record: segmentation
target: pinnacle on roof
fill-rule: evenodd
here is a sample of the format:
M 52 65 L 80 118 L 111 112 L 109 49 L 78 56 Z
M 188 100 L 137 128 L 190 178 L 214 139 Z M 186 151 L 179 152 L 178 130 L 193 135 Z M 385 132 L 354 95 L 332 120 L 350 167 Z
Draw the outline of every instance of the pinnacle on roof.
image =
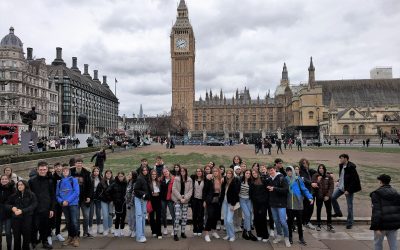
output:
M 315 70 L 315 66 L 314 68 L 312 57 L 310 57 L 310 65 L 308 70 L 310 71 L 314 71 Z

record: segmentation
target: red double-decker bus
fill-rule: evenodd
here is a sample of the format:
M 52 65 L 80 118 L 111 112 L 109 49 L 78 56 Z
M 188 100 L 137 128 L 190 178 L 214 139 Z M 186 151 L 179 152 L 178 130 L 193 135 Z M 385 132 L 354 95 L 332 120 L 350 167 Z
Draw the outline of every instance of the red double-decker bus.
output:
M 0 124 L 0 144 L 3 144 L 3 141 L 5 137 L 7 141 L 7 144 L 11 144 L 14 145 L 18 144 L 19 140 L 18 133 L 18 125 L 12 124 Z

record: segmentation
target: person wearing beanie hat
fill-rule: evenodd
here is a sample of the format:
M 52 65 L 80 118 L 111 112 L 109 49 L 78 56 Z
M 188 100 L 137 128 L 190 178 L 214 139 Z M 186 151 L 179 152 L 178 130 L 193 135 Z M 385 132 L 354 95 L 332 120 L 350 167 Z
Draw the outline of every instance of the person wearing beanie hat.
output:
M 385 236 L 386 236 L 390 249 L 391 250 L 397 249 L 397 232 L 400 227 L 400 194 L 389 184 L 391 180 L 390 176 L 386 174 L 382 174 L 377 177 L 379 181 L 380 186 L 377 190 L 373 191 L 370 195 L 372 203 L 372 213 L 370 230 L 374 230 L 374 249 L 378 250 L 383 249 L 383 241 Z

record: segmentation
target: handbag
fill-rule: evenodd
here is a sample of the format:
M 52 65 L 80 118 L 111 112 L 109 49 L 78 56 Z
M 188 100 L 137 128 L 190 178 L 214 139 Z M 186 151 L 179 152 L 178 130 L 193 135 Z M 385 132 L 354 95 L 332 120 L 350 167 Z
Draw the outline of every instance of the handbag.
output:
M 147 201 L 146 207 L 147 213 L 151 213 L 153 211 L 153 207 L 152 206 L 151 201 Z

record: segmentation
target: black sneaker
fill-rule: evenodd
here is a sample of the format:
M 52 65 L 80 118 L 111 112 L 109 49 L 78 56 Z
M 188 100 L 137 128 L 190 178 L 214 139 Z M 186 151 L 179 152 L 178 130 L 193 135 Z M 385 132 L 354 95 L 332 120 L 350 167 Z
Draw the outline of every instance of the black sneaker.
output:
M 181 233 L 181 238 L 182 238 L 186 239 L 187 237 L 185 233 Z
M 307 244 L 304 239 L 299 239 L 299 243 L 302 245 L 306 246 Z
M 321 231 L 321 225 L 317 225 L 316 230 L 317 231 Z
M 84 238 L 87 238 L 92 239 L 95 237 L 89 233 L 85 233 L 87 234 L 84 234 Z
M 330 232 L 335 233 L 335 230 L 333 226 L 331 225 L 327 225 L 327 231 Z
M 177 235 L 174 235 L 174 241 L 179 241 L 179 239 Z
M 352 229 L 352 225 L 348 225 L 347 224 L 346 229 Z
M 336 213 L 331 216 L 335 218 L 338 217 L 343 217 L 343 214 L 341 213 Z

